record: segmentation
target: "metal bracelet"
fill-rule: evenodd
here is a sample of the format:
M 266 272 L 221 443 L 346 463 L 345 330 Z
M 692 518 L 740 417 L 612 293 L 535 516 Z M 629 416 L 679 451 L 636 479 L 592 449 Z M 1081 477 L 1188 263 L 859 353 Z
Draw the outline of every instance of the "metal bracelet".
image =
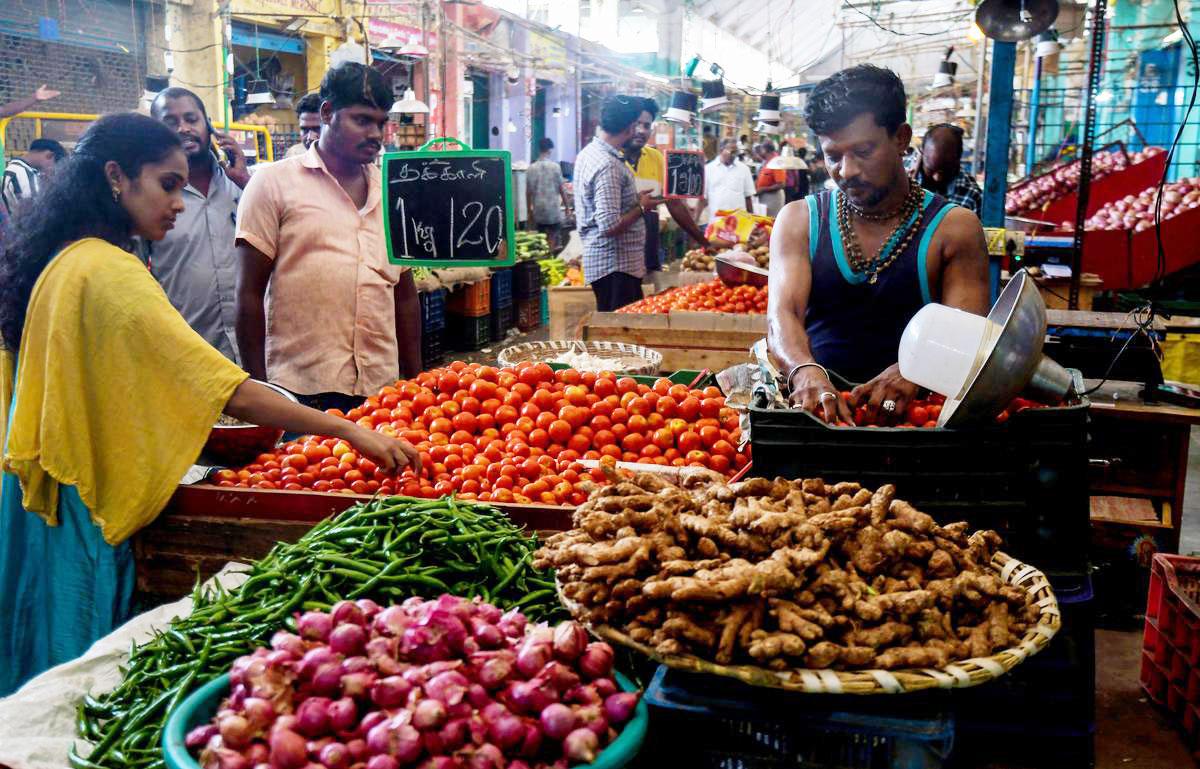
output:
M 828 381 L 830 379 L 828 371 L 825 367 L 815 362 L 808 362 L 799 364 L 793 367 L 789 372 L 785 382 L 789 391 L 792 389 L 792 381 L 796 373 L 802 369 L 808 367 L 814 367 L 820 369 Z

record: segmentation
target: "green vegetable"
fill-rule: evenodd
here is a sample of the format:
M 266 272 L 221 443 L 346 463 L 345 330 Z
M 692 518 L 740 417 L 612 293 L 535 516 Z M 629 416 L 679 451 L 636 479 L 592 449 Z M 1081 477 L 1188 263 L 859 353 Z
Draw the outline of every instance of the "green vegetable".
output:
M 195 587 L 191 615 L 175 619 L 166 630 L 132 651 L 121 683 L 109 693 L 85 696 L 77 708 L 77 734 L 97 746 L 85 757 L 72 750 L 67 763 L 76 769 L 115 768 L 156 769 L 164 764 L 158 747 L 168 713 L 199 685 L 228 670 L 234 659 L 265 643 L 283 625 L 295 626 L 294 613 L 311 609 L 327 610 L 336 600 L 369 598 L 387 606 L 413 596 L 432 597 L 448 592 L 469 597 L 479 596 L 503 608 L 519 606 L 533 621 L 565 616 L 556 598 L 552 574 L 539 572 L 529 565 L 538 542 L 494 508 L 447 499 L 431 500 L 394 497 L 373 499 L 319 523 L 295 544 L 280 543 L 250 569 L 248 580 L 235 590 Z

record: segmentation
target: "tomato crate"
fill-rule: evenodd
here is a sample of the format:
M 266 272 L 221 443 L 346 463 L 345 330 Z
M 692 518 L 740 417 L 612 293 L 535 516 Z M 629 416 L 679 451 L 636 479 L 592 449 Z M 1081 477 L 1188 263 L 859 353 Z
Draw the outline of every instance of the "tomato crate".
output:
M 473 351 L 480 350 L 491 342 L 490 329 L 490 315 L 485 315 L 478 317 L 462 315 L 452 313 L 448 315 L 447 340 L 447 346 L 452 346 L 454 350 L 467 351 Z
M 525 299 L 516 299 L 516 322 L 520 331 L 529 332 L 541 326 L 541 298 L 539 292 L 531 298 Z
M 462 286 L 450 293 L 447 303 L 447 310 L 458 315 L 477 318 L 487 316 L 490 311 L 490 278 L 486 278 L 480 281 Z
M 493 304 L 490 315 L 490 335 L 493 342 L 503 340 L 510 329 L 515 326 L 516 310 L 511 302 L 506 306 L 497 306 Z
M 1192 751 L 1200 756 L 1200 558 L 1157 553 L 1152 561 L 1145 619 L 1140 677 L 1141 686 L 1152 701 L 1170 713 L 1182 730 Z
M 512 269 L 513 277 L 512 289 L 514 298 L 516 301 L 534 299 L 540 296 L 542 288 L 542 279 L 540 265 L 534 260 L 518 262 Z
M 419 293 L 419 300 L 421 311 L 422 328 L 423 332 L 440 331 L 445 328 L 445 308 L 447 291 L 441 287 L 433 290 Z
M 513 303 L 513 268 L 498 268 L 492 270 L 490 281 L 490 305 L 493 312 L 498 308 L 504 308 L 511 307 Z
M 766 477 L 820 477 L 828 481 L 856 481 L 872 488 L 888 483 L 896 484 L 898 495 L 944 523 L 967 520 L 973 527 L 995 529 L 1004 537 L 1008 551 L 1044 570 L 1081 571 L 1085 568 L 1090 527 L 1088 484 L 1088 400 L 1064 407 L 1027 409 L 1012 416 L 1003 424 L 963 430 L 894 428 L 834 428 L 800 410 L 749 408 L 754 474 Z
M 955 739 L 955 727 L 946 692 L 908 694 L 901 697 L 815 696 L 749 686 L 736 680 L 684 672 L 659 666 L 644 695 L 650 711 L 650 730 L 639 765 L 725 769 L 801 768 L 808 769 L 883 769 L 889 767 L 933 769 L 946 765 Z

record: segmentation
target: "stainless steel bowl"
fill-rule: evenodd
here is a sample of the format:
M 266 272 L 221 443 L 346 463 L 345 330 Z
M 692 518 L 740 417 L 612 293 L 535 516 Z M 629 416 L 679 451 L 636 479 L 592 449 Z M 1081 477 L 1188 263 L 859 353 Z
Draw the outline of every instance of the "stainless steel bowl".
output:
M 235 425 L 213 425 L 201 455 L 206 463 L 215 465 L 234 466 L 250 463 L 260 454 L 271 450 L 277 445 L 284 431 L 279 428 L 244 423 Z M 277 392 L 293 402 L 299 403 L 293 394 L 276 385 L 258 380 L 252 380 Z
M 722 256 L 717 256 L 715 260 L 717 276 L 726 283 L 734 285 L 745 284 L 757 287 L 764 287 L 768 286 L 769 273 L 763 268 L 729 260 Z

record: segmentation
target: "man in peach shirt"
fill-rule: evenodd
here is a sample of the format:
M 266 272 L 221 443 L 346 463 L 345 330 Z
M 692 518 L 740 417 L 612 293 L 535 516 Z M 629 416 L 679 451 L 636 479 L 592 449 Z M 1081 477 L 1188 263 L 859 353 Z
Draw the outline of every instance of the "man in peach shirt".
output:
M 296 393 L 307 406 L 348 410 L 388 383 L 420 372 L 420 309 L 411 272 L 388 262 L 383 222 L 381 173 L 372 163 L 381 148 L 384 127 L 392 101 L 392 91 L 377 71 L 356 63 L 345 63 L 327 72 L 320 85 L 322 131 L 319 139 L 302 155 L 267 166 L 252 177 L 241 198 L 236 235 L 241 269 L 238 291 L 237 338 L 244 368 L 254 377 L 274 382 Z

